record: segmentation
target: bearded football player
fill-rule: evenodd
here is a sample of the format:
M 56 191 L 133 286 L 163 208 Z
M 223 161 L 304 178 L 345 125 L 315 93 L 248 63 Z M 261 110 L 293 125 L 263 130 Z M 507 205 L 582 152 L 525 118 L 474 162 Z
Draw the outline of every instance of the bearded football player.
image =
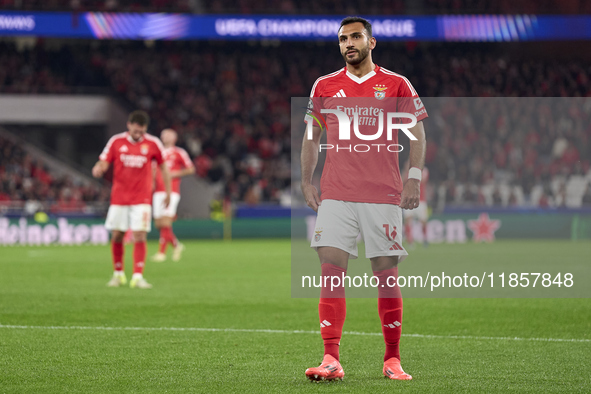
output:
M 425 135 L 422 121 L 427 115 L 419 96 L 407 78 L 377 65 L 371 58 L 377 44 L 370 22 L 360 17 L 349 17 L 342 20 L 337 39 L 346 66 L 335 72 L 318 78 L 312 88 L 307 123 L 313 122 L 311 139 L 304 135 L 301 155 L 302 191 L 308 205 L 317 212 L 316 233 L 311 245 L 318 253 L 323 278 L 346 276 L 349 258 L 357 258 L 357 236 L 361 234 L 365 243 L 366 257 L 370 259 L 373 275 L 378 278 L 378 309 L 385 345 L 382 373 L 391 380 L 409 380 L 413 378 L 401 368 L 400 341 L 403 322 L 402 315 L 403 306 L 400 288 L 396 284 L 398 265 L 408 254 L 402 246 L 402 209 L 416 209 L 419 205 L 421 174 L 425 153 Z M 373 135 L 382 115 L 390 112 L 412 114 L 417 124 L 408 127 L 410 141 L 410 167 L 408 179 L 403 183 L 400 173 L 397 150 L 382 149 L 371 153 L 358 153 L 350 149 L 328 149 L 320 186 L 322 198 L 312 183 L 312 177 L 317 164 L 323 130 L 314 120 L 323 109 L 343 111 L 350 104 L 348 115 L 369 115 L 353 127 L 344 121 L 345 127 L 355 128 L 348 142 L 370 147 L 367 142 L 369 133 Z M 318 310 L 321 336 L 324 343 L 324 355 L 320 366 L 306 369 L 305 374 L 312 381 L 342 379 L 345 371 L 338 358 L 346 312 L 345 288 L 342 282 L 341 286 L 321 288 Z M 340 131 L 339 116 L 326 116 L 327 147 L 338 146 Z M 397 134 L 383 133 L 373 141 L 377 147 L 397 144 Z

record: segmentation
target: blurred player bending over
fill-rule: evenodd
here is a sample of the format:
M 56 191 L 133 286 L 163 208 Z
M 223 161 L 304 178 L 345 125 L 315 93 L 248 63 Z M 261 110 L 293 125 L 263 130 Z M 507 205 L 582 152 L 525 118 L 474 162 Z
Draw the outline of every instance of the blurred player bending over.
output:
M 418 208 L 411 210 L 407 210 L 403 211 L 403 216 L 405 220 L 405 227 L 406 239 L 409 246 L 414 246 L 414 240 L 413 231 L 414 223 L 414 219 L 417 219 L 421 225 L 421 232 L 423 236 L 423 243 L 426 248 L 428 245 L 427 229 L 428 213 L 428 206 L 426 189 L 429 177 L 429 172 L 427 167 L 423 167 L 422 172 L 420 188 L 420 200 Z M 408 162 L 407 164 L 407 172 L 408 170 Z
M 195 168 L 189 156 L 185 150 L 179 147 L 175 146 L 177 141 L 177 133 L 171 129 L 164 129 L 161 134 L 161 140 L 164 146 L 164 159 L 172 180 L 172 192 L 170 196 L 170 203 L 166 208 L 164 204 L 166 196 L 165 187 L 161 172 L 156 166 L 156 185 L 155 192 L 153 196 L 153 216 L 155 220 L 155 225 L 160 231 L 160 245 L 159 252 L 152 257 L 152 261 L 161 262 L 166 260 L 166 250 L 168 243 L 172 244 L 174 248 L 172 259 L 179 262 L 184 246 L 177 239 L 172 230 L 172 224 L 176 216 L 177 209 L 180 199 L 180 187 L 181 177 L 193 174 L 195 173 Z
M 375 65 L 370 52 L 376 47 L 376 40 L 372 35 L 371 24 L 362 18 L 349 17 L 342 20 L 338 35 L 340 50 L 347 67 L 318 79 L 312 88 L 307 123 L 313 122 L 313 115 L 323 109 L 337 109 L 338 104 L 355 107 L 355 103 L 364 102 L 369 106 L 384 112 L 399 112 L 415 114 L 418 124 L 408 129 L 418 140 L 410 142 L 410 178 L 402 184 L 397 152 L 385 151 L 362 153 L 328 150 L 321 180 L 322 202 L 311 180 L 317 163 L 322 129 L 314 124 L 311 141 L 304 135 L 301 157 L 302 175 L 302 191 L 308 205 L 317 212 L 316 235 L 311 244 L 317 251 L 320 260 L 322 278 L 346 275 L 348 259 L 357 257 L 357 236 L 361 232 L 374 275 L 378 278 L 378 310 L 386 346 L 384 360 L 383 374 L 390 379 L 399 380 L 413 379 L 401 369 L 399 347 L 402 319 L 402 300 L 399 286 L 388 285 L 388 277 L 398 277 L 397 265 L 408 253 L 401 247 L 402 209 L 413 209 L 419 206 L 420 178 L 425 152 L 425 136 L 422 121 L 427 115 L 423 105 L 413 87 L 405 77 Z M 324 357 L 320 366 L 307 369 L 305 374 L 311 381 L 342 379 L 345 374 L 339 360 L 339 349 L 346 312 L 345 287 L 321 287 L 319 306 L 320 330 L 324 343 Z M 352 135 L 349 141 L 338 141 L 339 123 L 336 116 L 327 116 L 327 145 L 348 142 L 369 143 Z M 360 121 L 359 130 L 364 135 L 376 134 L 376 127 L 362 126 Z M 385 144 L 397 144 L 397 133 L 393 134 L 392 142 L 386 139 L 386 132 L 376 141 Z M 353 103 L 341 97 L 355 98 Z
M 170 193 L 171 185 L 170 176 L 163 157 L 163 146 L 159 139 L 146 133 L 149 121 L 148 115 L 142 111 L 134 111 L 129 115 L 127 126 L 128 131 L 113 136 L 108 142 L 92 170 L 93 176 L 100 179 L 113 163 L 113 181 L 110 206 L 108 212 L 105 226 L 108 230 L 112 230 L 112 253 L 114 268 L 114 275 L 107 285 L 111 287 L 118 287 L 127 283 L 124 271 L 124 251 L 123 240 L 125 232 L 129 229 L 133 230 L 134 246 L 133 258 L 134 262 L 133 276 L 129 284 L 131 288 L 148 289 L 152 287 L 143 277 L 146 254 L 146 237 L 151 227 L 151 218 L 152 164 L 153 160 L 161 167 L 166 191 L 163 204 L 167 206 L 170 201 Z

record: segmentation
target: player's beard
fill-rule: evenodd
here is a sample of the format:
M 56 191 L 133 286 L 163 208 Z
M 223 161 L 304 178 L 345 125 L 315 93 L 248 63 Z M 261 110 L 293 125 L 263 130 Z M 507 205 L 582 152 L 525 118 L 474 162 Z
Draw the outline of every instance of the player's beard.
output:
M 357 50 L 357 56 L 349 60 L 346 53 L 350 50 L 346 50 L 344 54 L 342 54 L 343 58 L 344 58 L 345 62 L 351 65 L 357 65 L 364 61 L 368 56 L 369 54 L 369 46 L 367 46 L 361 50 Z

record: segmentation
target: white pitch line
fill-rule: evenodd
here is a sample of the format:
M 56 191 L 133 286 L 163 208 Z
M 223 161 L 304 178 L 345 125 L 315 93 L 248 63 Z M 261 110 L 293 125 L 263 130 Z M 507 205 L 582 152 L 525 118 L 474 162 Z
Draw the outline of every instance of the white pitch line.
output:
M 111 331 L 175 331 L 206 332 L 227 332 L 250 333 L 300 334 L 320 334 L 320 331 L 306 330 L 284 330 L 260 329 L 211 328 L 181 327 L 118 327 L 96 326 L 37 326 L 15 325 L 6 325 L 0 324 L 0 328 L 11 329 L 29 329 L 52 330 L 88 330 Z M 484 340 L 501 340 L 524 341 L 557 342 L 566 342 L 591 343 L 591 339 L 548 338 L 531 338 L 509 337 L 474 336 L 438 335 L 410 334 L 402 334 L 403 337 L 421 338 L 428 339 L 461 339 Z M 382 336 L 382 333 L 348 331 L 344 331 L 343 335 L 372 336 Z
M 591 343 L 591 339 L 582 339 L 560 338 L 532 338 L 510 337 L 500 337 L 478 336 L 460 336 L 452 335 L 446 336 L 434 335 L 412 334 L 402 334 L 402 336 L 409 337 L 425 338 L 436 339 L 463 339 L 486 340 L 502 340 L 525 341 L 530 341 L 553 342 L 570 342 L 587 343 Z

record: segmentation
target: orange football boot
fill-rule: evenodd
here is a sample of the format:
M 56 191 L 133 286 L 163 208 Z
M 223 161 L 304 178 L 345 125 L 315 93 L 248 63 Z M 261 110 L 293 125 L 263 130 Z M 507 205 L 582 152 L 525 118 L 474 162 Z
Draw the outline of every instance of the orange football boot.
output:
M 318 367 L 313 368 L 309 368 L 305 371 L 306 377 L 312 381 L 330 381 L 338 379 L 342 380 L 344 376 L 344 372 L 342 367 L 338 360 L 336 360 L 332 355 L 326 354 L 323 359 L 322 364 Z
M 404 372 L 400 364 L 400 360 L 394 357 L 393 357 L 384 362 L 383 374 L 388 378 L 394 380 L 412 380 L 412 376 Z

